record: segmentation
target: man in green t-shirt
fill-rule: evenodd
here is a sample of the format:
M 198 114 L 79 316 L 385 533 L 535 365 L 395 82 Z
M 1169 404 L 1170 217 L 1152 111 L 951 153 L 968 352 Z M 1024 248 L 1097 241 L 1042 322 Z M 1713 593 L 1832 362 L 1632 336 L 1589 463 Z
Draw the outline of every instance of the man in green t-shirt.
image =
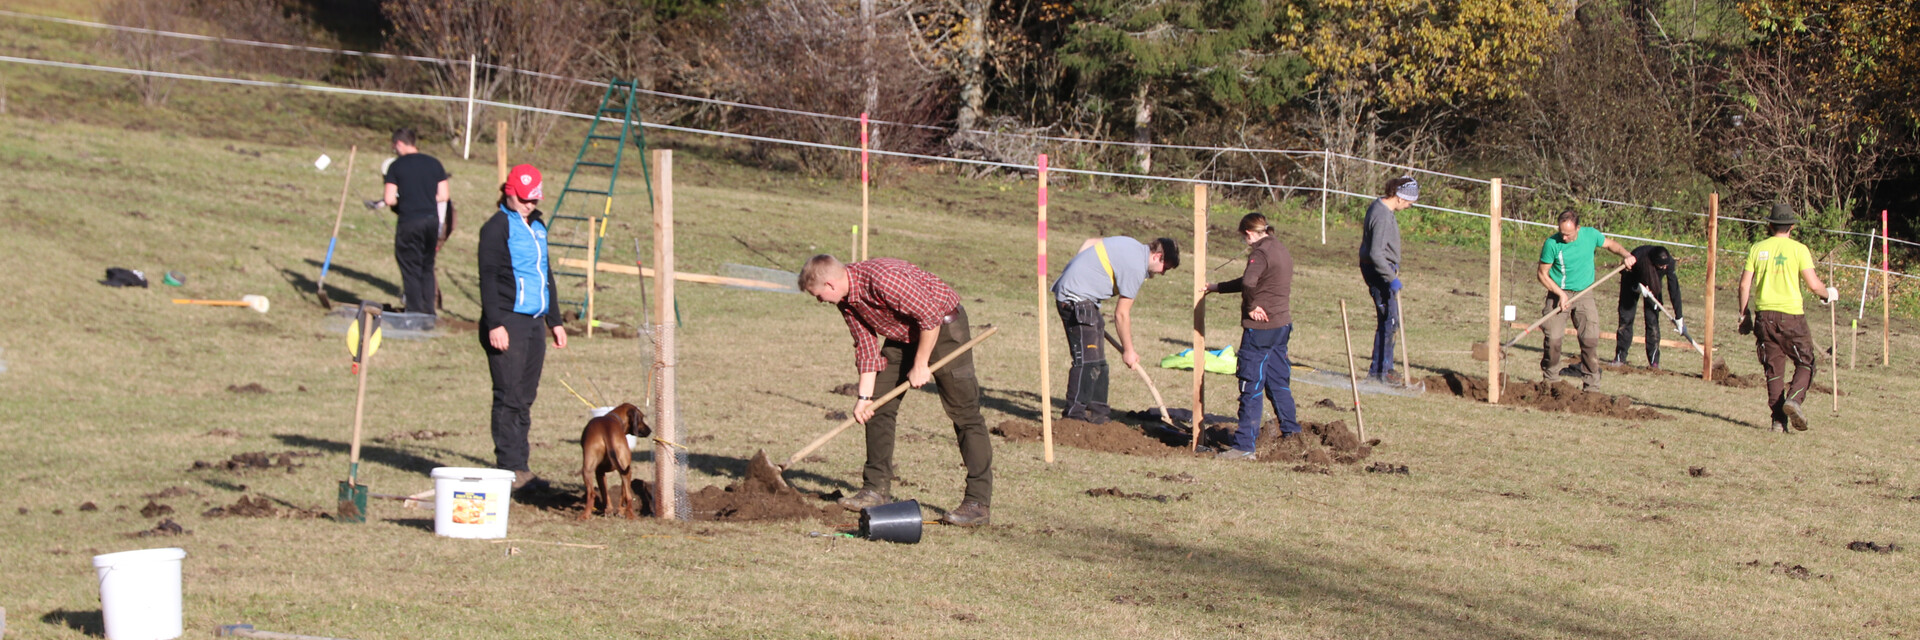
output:
M 1572 297 L 1593 286 L 1595 282 L 1595 250 L 1604 248 L 1622 257 L 1626 267 L 1631 267 L 1636 260 L 1629 251 L 1593 227 L 1580 227 L 1578 213 L 1567 209 L 1558 216 L 1559 232 L 1546 238 L 1541 252 L 1538 279 L 1547 290 L 1542 312 L 1549 315 L 1543 326 L 1544 352 L 1541 364 L 1542 380 L 1551 384 L 1560 380 L 1561 347 L 1569 315 L 1574 322 L 1581 349 L 1580 370 L 1585 391 L 1599 391 L 1602 364 L 1597 349 L 1600 337 L 1600 320 L 1594 295 L 1587 295 L 1569 302 Z
M 1789 433 L 1787 426 L 1803 431 L 1808 428 L 1801 406 L 1816 370 L 1817 352 L 1803 314 L 1802 298 L 1799 286 L 1803 281 L 1810 290 L 1825 293 L 1824 303 L 1831 304 L 1837 300 L 1837 290 L 1826 286 L 1819 278 L 1808 248 L 1789 237 L 1798 220 L 1789 206 L 1776 203 L 1767 221 L 1773 237 L 1751 246 L 1740 284 L 1741 334 L 1753 333 L 1766 380 L 1771 421 L 1770 431 Z M 1795 365 L 1790 381 L 1785 373 L 1788 360 Z

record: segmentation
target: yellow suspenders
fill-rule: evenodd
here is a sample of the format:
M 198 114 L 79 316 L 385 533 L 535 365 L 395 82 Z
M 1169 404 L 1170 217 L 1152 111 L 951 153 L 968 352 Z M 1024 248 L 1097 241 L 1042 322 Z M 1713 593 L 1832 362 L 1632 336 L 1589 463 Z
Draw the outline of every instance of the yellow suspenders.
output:
M 1094 248 L 1100 262 L 1113 287 L 1114 295 L 1118 294 L 1117 285 L 1117 280 L 1107 252 L 1104 246 L 1104 239 L 1096 241 Z

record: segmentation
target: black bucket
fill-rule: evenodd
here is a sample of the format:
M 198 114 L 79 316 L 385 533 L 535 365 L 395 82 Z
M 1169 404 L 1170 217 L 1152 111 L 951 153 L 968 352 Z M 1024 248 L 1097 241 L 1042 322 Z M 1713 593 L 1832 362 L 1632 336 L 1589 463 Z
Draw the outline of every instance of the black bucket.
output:
M 873 540 L 910 544 L 916 543 L 921 539 L 923 519 L 920 505 L 914 499 L 862 509 L 860 520 L 860 531 L 863 537 Z

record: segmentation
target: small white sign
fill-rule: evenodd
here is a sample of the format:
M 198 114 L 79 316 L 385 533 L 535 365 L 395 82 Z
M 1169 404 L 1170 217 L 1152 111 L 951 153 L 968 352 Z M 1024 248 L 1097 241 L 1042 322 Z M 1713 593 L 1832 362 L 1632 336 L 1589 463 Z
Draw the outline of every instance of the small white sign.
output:
M 331 164 L 332 160 L 328 155 L 323 154 L 313 163 L 317 170 L 324 171 Z
M 1503 312 L 1504 320 L 1508 322 L 1513 322 L 1516 318 L 1516 307 L 1513 305 L 1506 305 Z

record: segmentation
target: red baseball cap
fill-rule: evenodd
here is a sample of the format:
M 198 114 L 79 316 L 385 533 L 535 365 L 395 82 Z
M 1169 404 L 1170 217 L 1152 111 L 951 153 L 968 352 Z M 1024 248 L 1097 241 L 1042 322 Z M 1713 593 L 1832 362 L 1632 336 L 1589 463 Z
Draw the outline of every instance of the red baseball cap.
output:
M 521 164 L 512 168 L 502 188 L 504 192 L 524 201 L 537 201 L 542 199 L 542 173 L 531 164 Z

